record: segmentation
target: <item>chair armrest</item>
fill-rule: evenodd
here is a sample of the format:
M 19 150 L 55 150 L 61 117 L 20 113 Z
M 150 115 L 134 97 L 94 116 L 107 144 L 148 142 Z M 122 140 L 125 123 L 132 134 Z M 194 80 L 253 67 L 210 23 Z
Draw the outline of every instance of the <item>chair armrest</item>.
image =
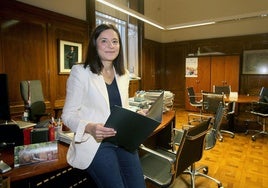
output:
M 175 146 L 173 147 L 178 146 L 179 146 L 183 135 L 183 129 L 181 129 L 173 128 L 174 133 L 173 142 Z M 176 148 L 173 148 L 174 151 L 176 151 Z M 185 125 L 188 126 L 193 126 L 191 125 Z
M 139 148 L 149 153 L 162 158 L 166 160 L 171 164 L 173 164 L 175 162 L 172 158 L 162 154 L 143 145 L 142 143 Z
M 264 113 L 252 111 L 249 113 L 253 113 L 252 114 L 264 117 L 268 117 L 268 114 L 266 113 Z
M 261 101 L 257 102 L 252 102 L 251 104 L 251 108 L 250 113 L 257 115 L 264 116 L 264 117 L 268 116 L 268 103 L 264 102 L 260 102 Z
M 190 116 L 191 118 L 191 116 L 198 117 L 202 117 L 207 119 L 212 118 L 214 117 L 210 115 L 206 115 L 191 113 L 188 114 L 188 120 Z
M 223 110 L 227 110 L 227 115 L 235 114 L 235 104 L 237 103 L 233 102 L 231 102 L 227 104 L 230 105 L 232 105 L 231 109 L 228 109 L 228 106 Z M 230 111 L 229 112 L 229 110 L 230 110 Z
M 193 113 L 189 113 L 188 116 L 188 123 L 192 122 L 191 119 L 197 118 L 207 120 L 211 118 L 212 119 L 215 117 L 211 115 L 206 115 Z

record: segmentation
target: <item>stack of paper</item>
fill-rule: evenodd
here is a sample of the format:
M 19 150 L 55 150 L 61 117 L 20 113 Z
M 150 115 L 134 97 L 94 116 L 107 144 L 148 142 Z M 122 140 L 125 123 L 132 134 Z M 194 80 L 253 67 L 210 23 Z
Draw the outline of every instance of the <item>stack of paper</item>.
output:
M 74 133 L 72 132 L 61 132 L 57 133 L 59 134 L 59 141 L 61 141 L 65 143 L 70 144 L 73 139 L 74 135 Z
M 173 107 L 174 98 L 174 94 L 172 92 L 168 91 L 164 91 L 163 104 L 163 112 L 165 112 L 171 110 Z M 153 91 L 147 91 L 145 95 L 145 99 L 146 97 L 147 101 L 151 101 L 152 104 L 157 98 L 158 98 L 161 93 L 162 92 L 155 90 L 157 91 L 151 90 Z

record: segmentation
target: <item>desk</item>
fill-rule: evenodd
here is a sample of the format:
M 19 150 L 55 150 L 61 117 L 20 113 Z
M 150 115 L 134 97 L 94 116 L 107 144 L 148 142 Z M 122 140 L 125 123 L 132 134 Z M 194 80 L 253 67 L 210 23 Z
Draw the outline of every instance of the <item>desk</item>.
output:
M 231 99 L 227 96 L 225 100 L 226 102 L 230 102 L 243 103 L 245 104 L 259 101 L 259 96 L 255 96 L 243 95 L 238 95 L 237 99 L 232 99 L 231 97 Z
M 24 166 L 18 167 L 19 168 L 14 168 L 10 171 L 2 175 L 9 176 L 11 182 L 19 182 L 31 178 L 35 181 L 37 176 L 41 176 L 52 172 L 56 172 L 63 169 L 72 168 L 68 164 L 66 160 L 66 154 L 68 149 L 68 145 L 64 143 L 58 142 L 58 159 L 54 161 L 45 162 L 41 163 Z M 171 137 L 172 133 L 171 131 L 174 126 L 175 128 L 175 111 L 164 112 L 162 122 L 145 142 L 153 144 L 158 144 L 164 147 L 170 147 Z M 0 158 L 12 167 L 14 167 L 14 156 L 13 149 L 2 151 L 1 150 L 1 154 Z M 84 177 L 81 171 L 78 173 L 73 173 L 72 178 L 76 174 L 81 177 L 78 178 Z M 18 186 L 19 188 L 24 187 L 22 186 Z M 33 185 L 28 187 L 34 187 Z M 62 185 L 58 187 L 63 187 Z M 43 176 L 43 178 L 47 176 Z
M 175 129 L 176 116 L 176 112 L 173 110 L 169 111 L 168 111 L 163 114 L 162 122 L 154 131 L 150 136 L 144 143 L 145 146 L 150 147 L 154 147 L 158 146 L 163 147 L 168 149 L 172 149 L 171 144 L 173 138 L 171 137 L 173 136 L 172 131 L 174 127 Z
M 68 165 L 66 159 L 66 155 L 68 147 L 68 145 L 60 142 L 59 144 L 58 142 L 58 159 L 54 161 L 50 161 L 41 163 L 23 166 L 16 168 L 14 168 L 10 171 L 4 174 L 5 176 L 9 176 L 11 181 L 17 181 L 35 176 L 57 170 L 62 169 L 68 167 Z M 9 149 L 1 153 L 1 159 L 11 166 L 12 167 L 14 167 L 14 153 L 13 149 Z

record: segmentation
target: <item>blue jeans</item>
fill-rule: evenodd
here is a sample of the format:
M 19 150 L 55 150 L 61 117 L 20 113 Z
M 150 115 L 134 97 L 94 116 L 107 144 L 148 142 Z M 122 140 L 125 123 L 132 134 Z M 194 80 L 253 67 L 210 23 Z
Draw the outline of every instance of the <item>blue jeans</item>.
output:
M 139 159 L 138 152 L 133 153 L 129 152 L 122 148 L 108 142 L 103 142 L 100 146 L 91 164 L 87 169 L 87 171 L 92 178 L 93 178 L 95 182 L 98 186 L 98 188 L 146 188 L 142 170 Z

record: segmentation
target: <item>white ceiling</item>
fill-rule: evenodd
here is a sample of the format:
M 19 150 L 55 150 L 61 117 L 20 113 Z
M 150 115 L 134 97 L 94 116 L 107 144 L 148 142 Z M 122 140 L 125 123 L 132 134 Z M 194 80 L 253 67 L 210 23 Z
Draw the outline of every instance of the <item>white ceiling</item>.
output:
M 248 0 L 204 0 L 200 1 L 196 0 L 195 1 L 187 0 L 144 0 L 145 10 L 144 15 L 166 26 L 181 24 L 184 25 L 184 24 L 215 20 L 225 22 L 218 23 L 211 25 L 168 31 L 163 31 L 147 24 L 145 24 L 145 38 L 161 42 L 169 42 L 189 40 L 212 38 L 221 37 L 255 34 L 264 33 L 268 33 L 268 16 L 256 18 L 247 18 L 257 15 L 268 14 L 268 0 L 254 0 L 256 1 Z
M 258 13 L 268 13 L 268 0 L 144 0 L 145 11 L 144 15 L 166 26 L 181 24 L 187 24 L 193 22 L 197 22 L 209 20 L 223 20 L 233 18 L 242 17 Z M 241 20 L 226 22 L 210 25 L 190 28 L 168 31 L 164 31 L 149 25 L 145 23 L 145 38 L 163 43 L 168 42 L 191 40 L 212 38 L 234 36 L 265 33 L 268 33 L 268 15 L 264 18 Z M 49 0 L 51 1 L 43 0 L 17 0 L 36 6 L 61 13 L 82 19 L 86 19 L 85 0 L 78 0 L 74 2 L 73 0 Z M 127 0 L 114 0 L 123 5 L 127 5 Z M 70 6 L 61 6 L 66 5 L 72 5 Z

